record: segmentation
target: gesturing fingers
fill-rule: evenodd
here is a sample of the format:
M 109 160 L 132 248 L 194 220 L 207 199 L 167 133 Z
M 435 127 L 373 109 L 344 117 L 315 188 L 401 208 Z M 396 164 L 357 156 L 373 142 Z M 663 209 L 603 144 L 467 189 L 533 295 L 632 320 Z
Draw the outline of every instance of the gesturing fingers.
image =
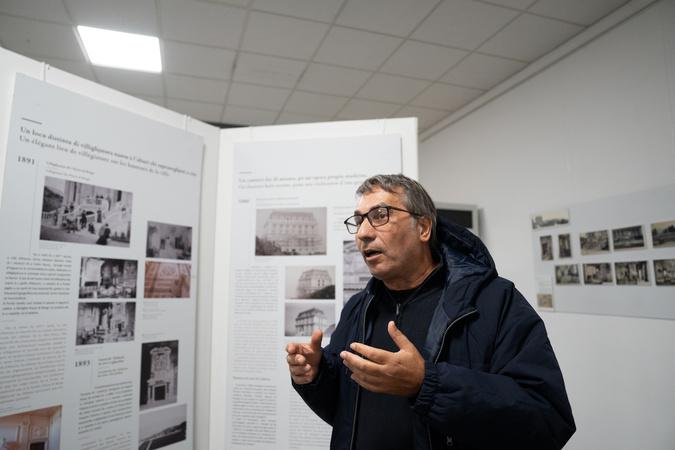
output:
M 350 344 L 350 349 L 357 353 L 361 355 L 368 360 L 372 361 L 379 364 L 383 364 L 391 360 L 394 354 L 394 353 L 384 350 L 373 347 L 364 344 L 353 342 L 355 343 Z

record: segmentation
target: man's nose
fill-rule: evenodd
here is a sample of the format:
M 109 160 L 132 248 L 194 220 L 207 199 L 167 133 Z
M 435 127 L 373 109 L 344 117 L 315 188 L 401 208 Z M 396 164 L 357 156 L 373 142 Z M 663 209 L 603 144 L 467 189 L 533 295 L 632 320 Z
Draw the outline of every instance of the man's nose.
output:
M 371 225 L 369 220 L 365 219 L 361 224 L 358 229 L 356 235 L 357 239 L 366 240 L 371 239 L 374 235 L 374 227 Z

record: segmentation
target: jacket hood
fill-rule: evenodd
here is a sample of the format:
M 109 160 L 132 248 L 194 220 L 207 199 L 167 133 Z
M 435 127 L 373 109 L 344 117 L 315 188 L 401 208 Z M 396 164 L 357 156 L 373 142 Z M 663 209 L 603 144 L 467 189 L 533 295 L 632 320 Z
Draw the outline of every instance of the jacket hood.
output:
M 437 220 L 437 239 L 441 256 L 445 263 L 449 274 L 449 283 L 469 275 L 481 274 L 497 276 L 496 267 L 490 253 L 481 240 L 467 229 L 444 219 L 439 216 Z

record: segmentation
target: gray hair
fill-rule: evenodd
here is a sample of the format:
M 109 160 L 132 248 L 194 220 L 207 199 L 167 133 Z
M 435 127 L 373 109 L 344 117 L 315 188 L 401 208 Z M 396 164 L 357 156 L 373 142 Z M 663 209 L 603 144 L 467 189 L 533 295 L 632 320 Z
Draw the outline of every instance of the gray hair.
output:
M 370 193 L 377 189 L 380 189 L 393 194 L 401 195 L 401 199 L 406 209 L 411 212 L 430 219 L 432 224 L 430 241 L 429 242 L 432 253 L 438 252 L 437 231 L 437 213 L 435 205 L 428 193 L 420 183 L 402 174 L 392 174 L 388 175 L 380 174 L 368 178 L 357 188 L 356 193 L 357 198 L 367 193 Z

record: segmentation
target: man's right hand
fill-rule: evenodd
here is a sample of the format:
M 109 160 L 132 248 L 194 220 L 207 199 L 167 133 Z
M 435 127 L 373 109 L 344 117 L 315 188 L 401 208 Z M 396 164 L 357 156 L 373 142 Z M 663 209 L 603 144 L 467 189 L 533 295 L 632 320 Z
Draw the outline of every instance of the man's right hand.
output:
M 321 343 L 323 335 L 321 330 L 317 329 L 312 334 L 310 343 L 306 344 L 298 343 L 289 343 L 286 348 L 287 354 L 287 361 L 293 382 L 297 384 L 307 384 L 312 382 L 318 374 L 322 352 Z

